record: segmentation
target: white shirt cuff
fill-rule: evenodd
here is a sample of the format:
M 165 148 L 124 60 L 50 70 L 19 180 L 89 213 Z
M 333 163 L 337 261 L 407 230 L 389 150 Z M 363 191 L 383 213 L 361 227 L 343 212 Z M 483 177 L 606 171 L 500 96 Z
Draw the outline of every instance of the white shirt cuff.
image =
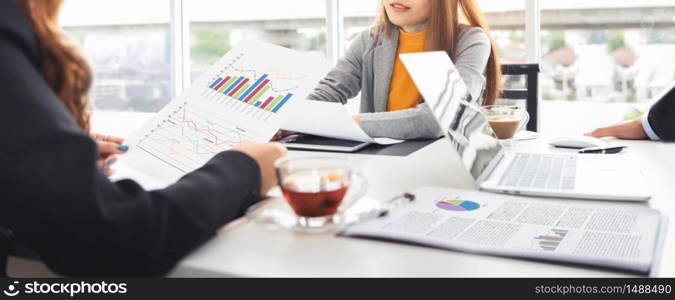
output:
M 654 141 L 659 141 L 661 140 L 657 134 L 654 131 L 649 123 L 648 118 L 648 113 L 645 113 L 643 117 L 641 119 L 641 123 L 644 130 L 649 138 Z

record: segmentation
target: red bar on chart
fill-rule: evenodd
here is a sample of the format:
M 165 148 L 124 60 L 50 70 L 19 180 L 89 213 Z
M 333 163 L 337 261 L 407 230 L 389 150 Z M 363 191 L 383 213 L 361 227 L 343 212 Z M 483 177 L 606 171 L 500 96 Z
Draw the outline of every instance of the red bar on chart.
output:
M 218 90 L 232 77 L 228 76 L 223 80 L 220 83 L 214 87 L 214 90 Z
M 228 96 L 232 97 L 236 94 L 238 90 L 242 88 L 249 80 L 247 77 L 246 79 L 242 81 L 239 85 L 228 94 Z
M 271 103 L 274 98 L 275 97 L 270 97 L 262 104 L 263 105 L 259 108 L 264 109 Z
M 270 80 L 264 80 L 257 88 L 244 99 L 244 102 L 249 103 L 250 100 L 268 83 L 269 83 Z

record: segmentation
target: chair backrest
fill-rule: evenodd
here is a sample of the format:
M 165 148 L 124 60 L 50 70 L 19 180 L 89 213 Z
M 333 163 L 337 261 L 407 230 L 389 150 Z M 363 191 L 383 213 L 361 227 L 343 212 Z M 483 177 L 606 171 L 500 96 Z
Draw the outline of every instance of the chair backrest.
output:
M 526 76 L 526 89 L 509 89 L 502 92 L 501 98 L 511 100 L 526 100 L 526 109 L 530 115 L 530 119 L 527 125 L 527 130 L 538 132 L 539 124 L 538 119 L 539 105 L 539 86 L 538 82 L 540 70 L 540 64 L 502 64 L 502 71 L 503 75 L 522 75 Z

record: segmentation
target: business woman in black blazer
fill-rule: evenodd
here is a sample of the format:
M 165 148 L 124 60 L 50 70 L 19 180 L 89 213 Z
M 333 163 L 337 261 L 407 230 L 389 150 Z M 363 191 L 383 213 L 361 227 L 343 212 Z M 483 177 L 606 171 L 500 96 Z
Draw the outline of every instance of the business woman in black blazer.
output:
M 598 137 L 610 136 L 625 139 L 649 139 L 657 141 L 675 142 L 675 87 L 673 87 L 660 99 L 653 105 L 648 114 L 639 119 L 634 120 L 611 126 L 597 129 L 587 135 Z
M 163 190 L 146 191 L 133 181 L 111 182 L 96 164 L 99 153 L 96 143 L 81 128 L 45 78 L 45 53 L 49 53 L 36 35 L 35 25 L 31 21 L 36 15 L 27 14 L 24 0 L 1 0 L 0 5 L 0 131 L 0 232 L 33 250 L 55 272 L 71 276 L 152 276 L 166 273 L 186 254 L 212 237 L 220 227 L 239 216 L 264 193 L 275 184 L 273 161 L 283 155 L 284 149 L 274 144 L 244 144 L 231 151 L 218 154 L 203 167 L 185 176 L 175 184 Z M 5 237 L 3 248 L 8 248 Z M 42 0 L 34 2 L 57 2 Z

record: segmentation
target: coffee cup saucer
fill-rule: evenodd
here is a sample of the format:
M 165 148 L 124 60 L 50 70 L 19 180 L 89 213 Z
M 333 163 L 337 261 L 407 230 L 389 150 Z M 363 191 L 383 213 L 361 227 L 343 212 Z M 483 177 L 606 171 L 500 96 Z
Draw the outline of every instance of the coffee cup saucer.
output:
M 383 206 L 380 202 L 370 198 L 364 197 L 360 199 L 351 207 L 345 211 L 337 213 L 323 222 L 314 224 L 311 222 L 308 224 L 303 224 L 299 218 L 285 200 L 281 197 L 274 197 L 262 201 L 248 208 L 245 215 L 247 219 L 265 228 L 276 230 L 281 230 L 302 233 L 316 234 L 333 233 L 339 232 L 348 226 L 357 222 L 367 216 L 373 215 L 380 211 Z
M 534 140 L 539 138 L 539 134 L 536 132 L 526 130 L 522 130 L 522 131 L 517 132 L 514 137 L 515 140 L 519 141 L 523 141 Z

